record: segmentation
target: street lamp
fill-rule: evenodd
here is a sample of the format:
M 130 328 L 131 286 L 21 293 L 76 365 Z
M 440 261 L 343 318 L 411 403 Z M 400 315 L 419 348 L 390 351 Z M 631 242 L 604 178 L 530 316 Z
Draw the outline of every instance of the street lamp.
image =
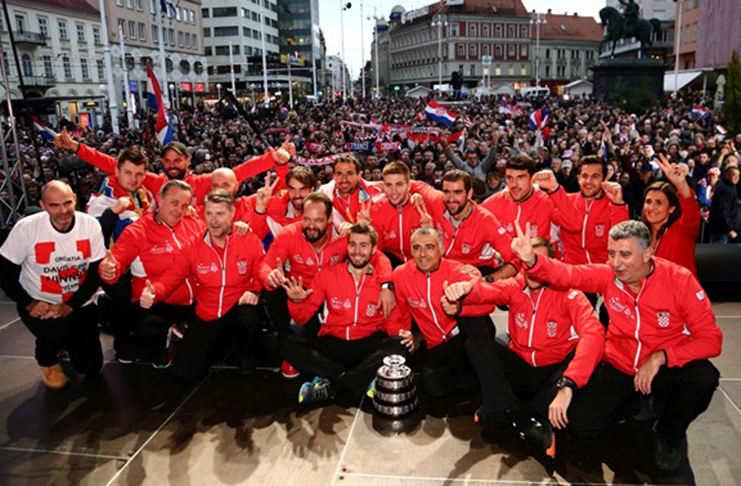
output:
M 373 30 L 374 45 L 375 55 L 375 68 L 374 66 L 376 85 L 376 95 L 379 99 L 380 97 L 379 68 L 378 47 L 378 22 L 382 19 L 376 16 L 376 8 L 374 5 L 374 13 L 372 17 L 368 15 L 367 20 L 373 19 L 375 23 Z
M 170 98 L 172 101 L 172 107 L 173 109 L 177 109 L 177 101 L 175 95 L 174 97 L 175 87 L 172 83 L 168 85 L 169 89 Z
M 216 84 L 218 100 L 220 101 L 221 99 L 221 91 L 222 85 L 219 83 Z
M 443 28 L 448 26 L 447 16 L 443 14 L 435 14 L 431 26 L 434 27 L 438 27 L 438 75 L 439 81 L 438 90 L 442 91 L 442 62 L 443 58 L 442 53 L 442 42 Z
M 533 11 L 531 16 L 530 25 L 536 24 L 536 87 L 540 87 L 540 74 L 539 70 L 540 66 L 540 24 L 547 24 L 546 14 L 540 13 Z
M 345 62 L 344 32 L 344 17 L 343 12 L 350 9 L 352 5 L 351 2 L 344 3 L 344 1 L 341 1 L 341 38 L 342 54 L 341 59 L 342 63 L 342 79 L 343 101 L 346 97 L 346 84 L 344 68 Z

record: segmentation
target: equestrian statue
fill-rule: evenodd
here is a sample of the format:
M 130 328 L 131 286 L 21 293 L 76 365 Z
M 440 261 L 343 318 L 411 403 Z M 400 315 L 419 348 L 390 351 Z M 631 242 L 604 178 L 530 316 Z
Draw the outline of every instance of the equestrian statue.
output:
M 611 58 L 615 53 L 615 48 L 617 41 L 623 38 L 636 38 L 640 43 L 641 56 L 650 56 L 655 38 L 656 40 L 661 32 L 661 24 L 659 20 L 655 18 L 648 20 L 639 18 L 639 7 L 634 0 L 618 0 L 624 7 L 624 13 L 622 14 L 616 9 L 610 6 L 601 9 L 599 13 L 602 25 L 607 27 L 606 34 L 600 46 L 600 52 L 605 43 L 612 42 Z

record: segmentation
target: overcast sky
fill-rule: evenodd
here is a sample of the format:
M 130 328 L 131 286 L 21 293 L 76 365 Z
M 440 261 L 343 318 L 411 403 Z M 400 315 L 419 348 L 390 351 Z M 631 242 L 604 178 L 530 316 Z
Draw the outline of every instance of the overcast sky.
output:
M 327 55 L 336 55 L 342 51 L 341 18 L 341 5 L 351 2 L 352 7 L 344 12 L 344 38 L 345 60 L 354 79 L 358 77 L 362 63 L 361 45 L 365 47 L 365 61 L 370 60 L 370 48 L 372 41 L 373 20 L 367 18 L 373 16 L 374 6 L 376 10 L 376 15 L 388 19 L 391 9 L 396 5 L 402 5 L 408 11 L 434 3 L 434 0 L 414 0 L 407 2 L 400 0 L 367 0 L 362 2 L 363 6 L 362 31 L 364 38 L 361 44 L 361 29 L 360 0 L 322 0 L 318 2 L 320 6 L 320 26 L 324 32 L 327 45 Z M 554 8 L 554 13 L 576 12 L 581 15 L 591 15 L 598 19 L 598 12 L 605 4 L 604 0 L 591 1 L 585 0 L 560 0 L 555 8 L 553 0 L 524 0 L 523 2 L 528 11 L 546 12 L 548 8 Z

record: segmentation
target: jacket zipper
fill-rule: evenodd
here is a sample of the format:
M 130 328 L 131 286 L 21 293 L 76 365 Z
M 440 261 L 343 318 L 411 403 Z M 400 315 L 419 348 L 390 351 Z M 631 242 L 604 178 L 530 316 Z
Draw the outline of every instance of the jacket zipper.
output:
M 406 262 L 408 261 L 404 251 L 404 237 L 403 232 L 402 213 L 402 209 L 400 208 L 398 209 L 399 217 L 399 234 L 400 248 L 400 252 L 402 256 L 403 261 Z
M 354 315 L 354 319 L 352 327 L 356 327 L 358 320 L 358 309 L 359 299 L 365 279 L 365 273 L 364 273 L 359 283 L 359 285 L 355 283 L 355 294 Z M 350 327 L 348 327 L 346 332 L 347 340 L 350 341 Z
M 537 310 L 539 306 L 542 296 L 546 289 L 542 288 L 539 293 L 538 297 L 537 302 L 533 302 L 532 297 L 528 291 L 528 296 L 533 306 L 530 328 L 528 343 L 528 347 L 532 350 L 532 344 L 534 332 L 534 328 L 537 315 Z M 532 366 L 537 367 L 535 357 L 536 353 L 534 349 L 531 353 Z
M 587 249 L 586 240 L 586 234 L 587 222 L 588 218 L 593 202 L 594 201 L 588 201 L 585 206 L 586 210 L 582 228 L 582 246 L 585 252 L 587 258 L 587 262 L 591 264 L 591 258 Z
M 439 323 L 432 303 L 431 294 L 431 282 L 430 275 L 428 272 L 427 277 L 427 299 L 434 322 L 436 326 L 442 334 L 442 340 L 445 341 L 447 336 L 445 332 L 442 328 Z
M 642 347 L 642 342 L 639 335 L 641 324 L 641 320 L 640 311 L 638 307 L 638 302 L 644 288 L 645 284 L 643 283 L 638 293 L 634 299 L 628 292 L 623 289 L 620 289 L 626 294 L 633 299 L 635 311 L 636 311 L 636 326 L 634 336 L 637 343 L 637 350 L 635 356 L 633 365 L 633 369 L 637 371 L 638 369 L 638 363 Z

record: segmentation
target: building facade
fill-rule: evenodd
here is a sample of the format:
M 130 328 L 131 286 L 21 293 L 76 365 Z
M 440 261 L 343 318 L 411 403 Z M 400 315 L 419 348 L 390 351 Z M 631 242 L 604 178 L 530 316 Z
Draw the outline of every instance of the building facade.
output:
M 553 13 L 550 8 L 545 15 L 541 15 L 540 31 L 538 40 L 537 26 L 533 28 L 532 49 L 533 47 L 532 68 L 533 76 L 540 78 L 540 84 L 556 89 L 575 80 L 591 78 L 590 68 L 596 61 L 599 55 L 599 47 L 602 40 L 602 28 L 593 17 L 578 16 L 576 13 L 559 15 Z M 536 73 L 537 61 L 539 57 L 539 73 Z
M 296 59 L 295 64 L 297 68 L 294 73 L 303 85 L 301 88 L 311 95 L 314 88 L 321 80 L 315 79 L 323 69 L 322 35 L 319 25 L 319 0 L 278 0 L 279 10 L 279 23 L 280 51 L 282 58 L 290 56 Z M 308 82 L 311 82 L 311 86 L 307 86 Z
M 390 84 L 405 89 L 418 85 L 432 87 L 438 84 L 441 77 L 443 84 L 450 83 L 453 71 L 461 72 L 464 84 L 474 87 L 483 82 L 486 68 L 489 72 L 491 87 L 504 84 L 522 85 L 529 84 L 531 77 L 531 35 L 530 16 L 520 0 L 477 0 L 457 1 L 448 0 L 403 13 L 399 18 L 391 18 L 389 33 Z M 491 66 L 485 66 L 482 62 L 485 56 L 491 59 Z
M 4 15 L 0 21 L 0 39 L 5 58 L 5 71 L 9 78 L 11 99 L 18 100 L 22 98 L 19 75 L 11 47 L 9 29 L 13 31 L 27 97 L 35 99 L 44 98 L 51 101 L 35 114 L 49 116 L 52 124 L 62 117 L 78 122 L 80 113 L 87 113 L 94 123 L 100 119 L 99 115 L 102 107 L 103 91 L 100 86 L 108 83 L 103 62 L 103 43 L 99 10 L 82 0 L 67 0 L 65 9 L 54 0 L 8 0 L 8 10 L 12 25 L 6 25 Z M 5 97 L 5 87 L 0 86 L 0 93 Z
M 161 2 L 157 0 L 105 0 L 107 26 L 109 35 L 115 86 L 122 88 L 118 95 L 119 109 L 123 111 L 124 88 L 124 69 L 127 70 L 132 95 L 140 107 L 146 99 L 147 65 L 151 64 L 159 82 L 167 89 L 175 104 L 192 103 L 196 94 L 205 92 L 207 87 L 207 60 L 204 56 L 200 0 L 181 0 L 177 3 L 167 2 L 167 15 L 161 19 L 162 29 L 158 18 Z M 165 74 L 162 70 L 159 50 L 161 36 L 165 52 Z M 124 53 L 120 46 L 122 39 L 124 44 Z
M 259 90 L 261 89 L 262 78 L 256 74 L 262 70 L 263 30 L 265 35 L 264 44 L 265 50 L 270 59 L 275 59 L 279 55 L 278 4 L 273 0 L 204 0 L 202 7 L 204 42 L 204 51 L 209 63 L 208 70 L 209 80 L 212 85 L 219 83 L 224 87 L 230 87 L 233 70 L 238 93 L 247 88 L 248 78 L 255 78 L 251 81 L 260 83 Z M 230 62 L 230 43 L 234 65 Z

